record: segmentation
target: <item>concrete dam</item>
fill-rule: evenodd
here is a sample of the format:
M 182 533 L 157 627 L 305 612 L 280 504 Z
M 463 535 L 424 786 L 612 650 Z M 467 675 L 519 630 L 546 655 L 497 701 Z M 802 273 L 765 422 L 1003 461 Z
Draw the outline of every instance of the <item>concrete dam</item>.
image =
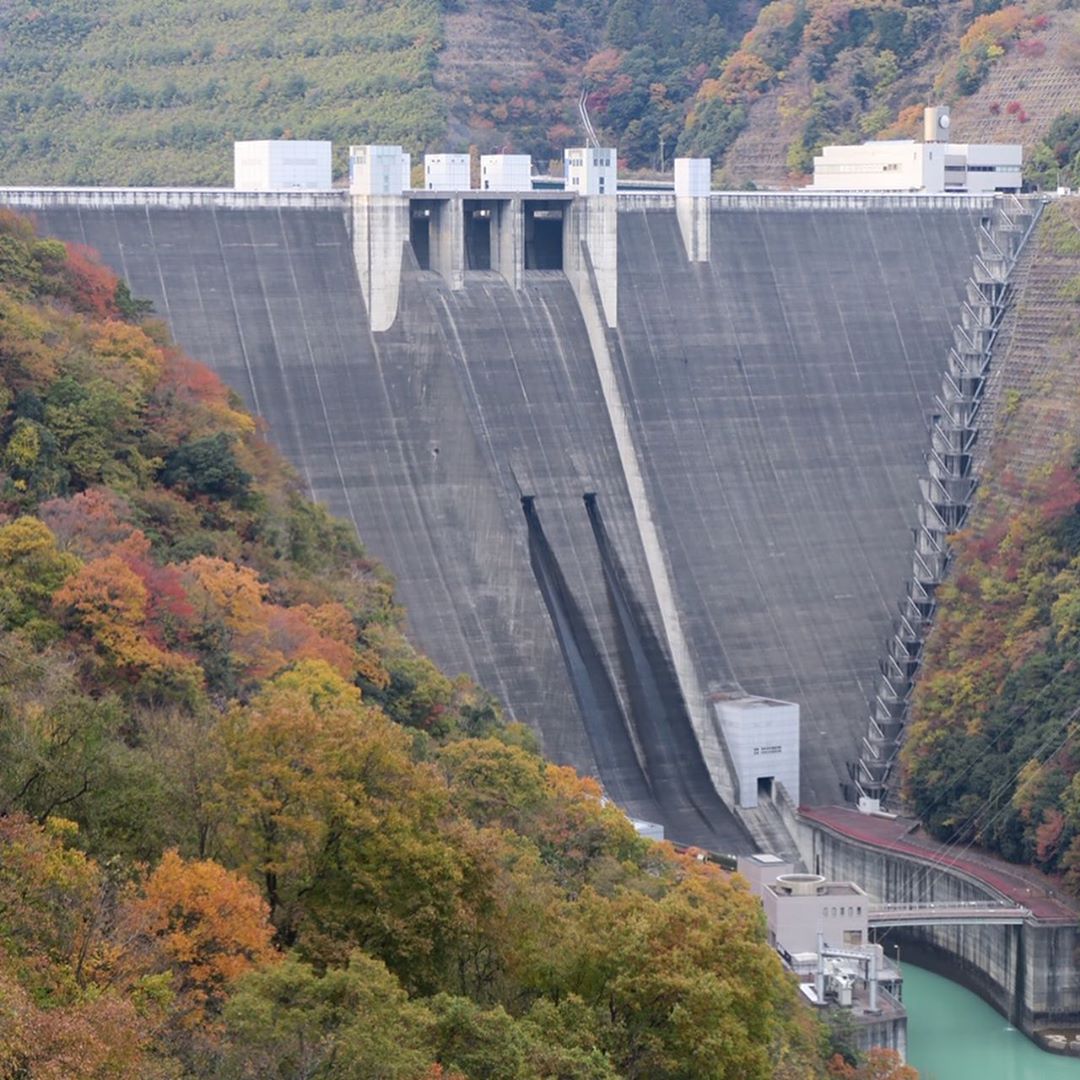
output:
M 178 342 L 241 393 L 319 501 L 354 523 L 365 545 L 394 571 L 414 640 L 449 672 L 466 671 L 539 732 L 546 755 L 600 777 L 609 796 L 635 817 L 663 823 L 670 838 L 730 853 L 751 849 L 754 811 L 735 816 L 738 783 L 715 703 L 736 692 L 794 702 L 801 708 L 800 802 L 811 805 L 848 801 L 886 644 L 911 566 L 920 490 L 943 375 L 993 197 L 726 195 L 692 201 L 666 196 L 454 196 L 244 195 L 228 192 L 9 190 L 0 202 L 34 213 L 43 232 L 89 245 L 168 321 Z

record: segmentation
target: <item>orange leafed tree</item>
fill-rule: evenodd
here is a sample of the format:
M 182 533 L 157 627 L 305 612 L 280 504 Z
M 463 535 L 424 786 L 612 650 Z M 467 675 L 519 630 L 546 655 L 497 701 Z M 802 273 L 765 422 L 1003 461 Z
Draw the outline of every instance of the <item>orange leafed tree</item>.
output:
M 904 1064 L 896 1051 L 882 1048 L 872 1048 L 867 1054 L 862 1064 L 858 1066 L 849 1065 L 838 1053 L 831 1059 L 828 1065 L 829 1075 L 840 1080 L 919 1080 L 918 1071 L 912 1067 Z
M 54 594 L 53 604 L 71 626 L 85 635 L 109 664 L 121 674 L 134 680 L 146 675 L 175 676 L 187 682 L 201 682 L 201 676 L 194 662 L 180 654 L 167 651 L 154 643 L 145 631 L 152 598 L 145 582 L 118 553 L 85 564 Z
M 250 882 L 210 860 L 184 861 L 175 850 L 168 850 L 144 884 L 141 894 L 126 905 L 123 922 L 134 944 L 129 957 L 137 970 L 172 970 L 182 1021 L 189 1026 L 198 1025 L 221 1009 L 229 982 L 248 971 L 277 959 L 271 944 L 273 932 L 268 920 L 268 907 Z

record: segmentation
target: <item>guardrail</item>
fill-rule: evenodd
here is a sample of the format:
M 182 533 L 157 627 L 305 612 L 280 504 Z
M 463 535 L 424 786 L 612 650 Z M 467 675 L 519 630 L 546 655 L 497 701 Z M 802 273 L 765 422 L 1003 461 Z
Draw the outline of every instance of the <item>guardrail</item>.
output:
M 195 208 L 249 209 L 270 208 L 341 210 L 348 206 L 350 195 L 346 189 L 318 192 L 242 192 L 229 189 L 201 188 L 152 188 L 2 187 L 0 191 L 0 205 L 17 208 L 42 209 L 61 207 L 109 208 L 114 207 L 150 207 L 181 210 Z
M 1030 909 L 1004 901 L 957 901 L 949 902 L 906 903 L 900 902 L 884 903 L 871 906 L 868 912 L 868 924 L 879 926 L 896 925 L 1019 925 L 1032 916 Z

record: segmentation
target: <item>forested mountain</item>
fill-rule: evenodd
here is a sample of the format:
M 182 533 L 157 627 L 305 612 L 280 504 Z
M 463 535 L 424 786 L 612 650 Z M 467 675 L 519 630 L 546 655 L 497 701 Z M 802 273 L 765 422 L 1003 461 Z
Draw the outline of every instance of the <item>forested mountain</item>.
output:
M 994 448 L 985 470 L 971 524 L 956 540 L 954 568 L 938 595 L 938 610 L 914 700 L 914 713 L 904 752 L 907 795 L 922 819 L 937 836 L 951 842 L 980 844 L 1011 859 L 1063 874 L 1065 889 L 1080 894 L 1080 468 L 1080 199 L 1059 200 L 1045 211 L 1031 266 L 1017 286 L 1016 323 L 1001 340 L 999 370 L 986 408 L 997 412 Z
M 1080 108 L 1080 15 L 1067 0 L 771 0 L 322 0 L 246 0 L 178 5 L 158 0 L 13 0 L 0 6 L 0 183 L 221 184 L 231 180 L 231 142 L 237 138 L 303 137 L 333 139 L 340 175 L 345 145 L 370 141 L 401 142 L 416 154 L 428 148 L 531 152 L 542 168 L 584 137 L 577 101 L 584 90 L 593 123 L 630 169 L 668 169 L 674 153 L 711 155 L 726 183 L 798 183 L 820 143 L 913 133 L 921 106 L 931 100 L 954 103 L 958 138 L 1039 141 L 1058 114 Z
M 594 782 L 542 761 L 527 730 L 501 723 L 497 704 L 465 678 L 449 679 L 406 642 L 389 574 L 365 555 L 350 529 L 311 504 L 230 391 L 171 344 L 140 303 L 86 251 L 36 236 L 29 222 L 0 211 L 0 1078 L 340 1078 L 404 1080 L 823 1077 L 826 1042 L 765 940 L 761 908 L 734 874 L 640 838 Z

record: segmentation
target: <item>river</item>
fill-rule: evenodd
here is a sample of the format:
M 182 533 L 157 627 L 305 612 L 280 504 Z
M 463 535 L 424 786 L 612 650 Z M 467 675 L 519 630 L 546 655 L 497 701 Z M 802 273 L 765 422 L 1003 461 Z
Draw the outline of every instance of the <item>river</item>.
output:
M 954 982 L 906 962 L 903 966 L 903 999 L 908 1012 L 908 1061 L 920 1071 L 922 1080 L 1080 1080 L 1080 1060 L 1045 1053 L 977 996 Z

